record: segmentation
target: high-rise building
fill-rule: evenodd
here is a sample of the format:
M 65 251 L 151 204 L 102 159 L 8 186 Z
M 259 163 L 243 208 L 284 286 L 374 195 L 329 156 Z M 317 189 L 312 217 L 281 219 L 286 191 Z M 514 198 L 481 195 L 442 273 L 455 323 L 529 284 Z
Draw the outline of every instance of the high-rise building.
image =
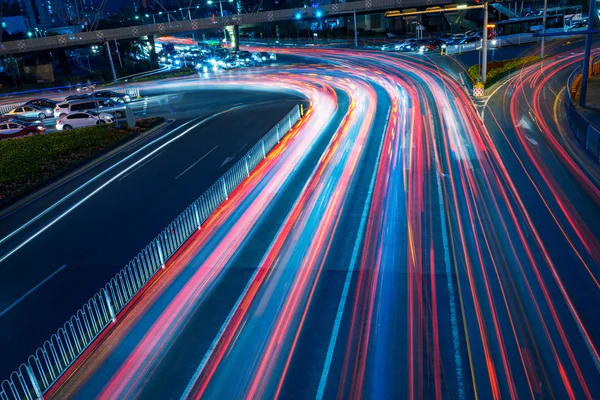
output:
M 18 0 L 22 10 L 22 14 L 30 30 L 37 28 L 44 29 L 74 25 L 84 25 L 93 19 L 94 6 L 92 0 Z

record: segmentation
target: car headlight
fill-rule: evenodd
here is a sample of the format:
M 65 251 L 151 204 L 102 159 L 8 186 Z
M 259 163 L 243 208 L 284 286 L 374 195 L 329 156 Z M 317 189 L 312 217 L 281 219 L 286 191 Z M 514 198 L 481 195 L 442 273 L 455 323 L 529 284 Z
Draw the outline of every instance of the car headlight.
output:
M 208 72 L 208 69 L 205 65 L 203 68 L 203 72 Z
M 263 56 L 262 59 L 264 61 L 266 61 L 266 57 Z
M 45 111 L 46 113 L 50 113 L 53 111 L 49 109 L 46 109 Z
M 440 47 L 443 48 L 447 48 L 447 45 L 444 44 Z
M 166 60 L 166 58 L 165 57 L 161 57 L 160 60 L 161 62 L 165 62 Z
M 497 40 L 495 39 L 494 38 L 491 42 L 492 47 L 493 46 L 496 46 L 497 44 Z
M 44 130 L 44 127 L 39 125 L 37 127 L 38 130 Z

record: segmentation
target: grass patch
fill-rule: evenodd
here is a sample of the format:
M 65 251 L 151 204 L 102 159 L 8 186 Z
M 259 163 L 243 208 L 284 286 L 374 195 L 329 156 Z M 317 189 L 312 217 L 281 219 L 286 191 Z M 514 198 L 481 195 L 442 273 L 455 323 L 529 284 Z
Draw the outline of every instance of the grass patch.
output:
M 156 74 L 135 78 L 128 80 L 130 82 L 139 82 L 148 81 L 167 78 L 187 76 L 197 73 L 194 68 L 181 68 L 176 70 L 170 71 L 161 72 Z
M 4 206 L 61 176 L 79 166 L 85 162 L 97 157 L 127 140 L 163 122 L 165 118 L 146 118 L 138 121 L 135 127 L 118 129 L 110 125 L 104 125 L 12 139 L 0 140 L 0 207 Z
M 509 60 L 489 62 L 488 64 L 487 79 L 485 85 L 486 89 L 503 78 L 509 75 L 517 70 L 522 68 L 528 64 L 532 64 L 540 60 L 540 56 L 528 56 L 526 57 L 521 57 Z M 479 65 L 477 64 L 467 68 L 467 73 L 473 82 L 477 82 L 480 76 L 479 71 Z

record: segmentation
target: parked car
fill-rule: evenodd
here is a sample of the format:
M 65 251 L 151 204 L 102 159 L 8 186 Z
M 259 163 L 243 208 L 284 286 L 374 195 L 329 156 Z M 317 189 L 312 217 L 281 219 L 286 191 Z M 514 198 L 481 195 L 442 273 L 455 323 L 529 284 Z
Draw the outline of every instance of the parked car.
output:
M 57 119 L 56 126 L 56 130 L 67 130 L 98 125 L 109 124 L 113 122 L 114 118 L 111 114 L 105 113 L 98 113 L 91 111 L 87 111 L 85 112 L 74 112 L 63 116 Z
M 97 99 L 78 100 L 58 103 L 53 112 L 55 117 L 59 118 L 70 113 L 77 111 L 94 111 L 109 112 L 119 118 L 123 118 L 125 115 L 127 107 L 123 104 L 114 101 L 110 99 L 103 99 L 95 98 Z
M 107 98 L 116 101 L 120 103 L 127 103 L 131 101 L 131 99 L 129 95 L 109 90 L 100 90 L 94 92 L 91 97 L 102 98 Z
M 29 124 L 25 122 L 10 121 L 0 122 L 0 140 L 3 139 L 19 137 L 34 134 L 39 134 L 44 133 L 45 127 L 41 124 L 33 123 Z
M 9 116 L 17 115 L 29 119 L 38 119 L 42 120 L 48 117 L 52 117 L 52 109 L 46 108 L 40 108 L 35 106 L 29 105 L 31 106 L 20 106 L 13 109 L 4 115 Z
M 107 98 L 112 99 L 121 103 L 130 102 L 131 99 L 129 95 L 115 92 L 110 90 L 102 90 L 98 91 L 85 93 L 67 96 L 64 101 L 81 100 L 97 98 Z
M 57 103 L 57 101 L 45 98 L 39 98 L 41 99 L 36 99 L 30 100 L 23 104 L 23 106 L 32 106 L 49 109 L 54 109 Z

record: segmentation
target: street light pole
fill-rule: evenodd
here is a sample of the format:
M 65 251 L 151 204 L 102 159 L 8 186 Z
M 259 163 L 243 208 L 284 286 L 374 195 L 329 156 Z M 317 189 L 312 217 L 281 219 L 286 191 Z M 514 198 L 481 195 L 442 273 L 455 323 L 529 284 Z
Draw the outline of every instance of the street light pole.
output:
M 542 33 L 546 32 L 547 12 L 547 0 L 544 0 L 543 16 L 542 23 Z M 545 36 L 542 36 L 541 43 L 540 51 L 540 55 L 541 59 L 543 59 L 545 55 Z
M 354 28 L 354 43 L 355 47 L 358 47 L 358 39 L 357 24 L 356 9 L 353 10 Z
M 113 81 L 116 82 L 117 80 L 116 72 L 115 69 L 112 56 L 110 47 L 109 42 L 110 41 L 106 40 L 106 46 L 109 59 L 111 66 L 113 77 Z
M 488 3 L 487 0 L 484 4 L 483 38 L 482 53 L 482 75 L 481 79 L 484 84 L 486 82 L 487 70 L 487 61 L 488 39 Z
M 220 6 L 220 10 L 221 18 L 223 18 L 224 17 L 223 8 L 222 6 L 223 0 L 218 0 L 219 6 Z M 227 33 L 225 27 L 223 27 L 224 37 L 225 43 L 227 43 Z M 208 0 L 207 3 L 208 4 L 210 5 L 213 4 L 213 0 Z M 233 2 L 233 0 L 228 0 L 228 2 Z

